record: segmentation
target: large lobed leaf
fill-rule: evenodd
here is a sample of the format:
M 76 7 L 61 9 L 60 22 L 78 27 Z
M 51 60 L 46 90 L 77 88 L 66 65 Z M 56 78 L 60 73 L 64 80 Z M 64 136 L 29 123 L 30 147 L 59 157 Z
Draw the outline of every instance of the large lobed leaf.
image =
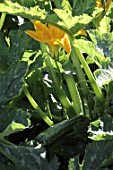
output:
M 111 20 L 107 17 L 105 18 L 103 18 L 100 23 L 100 28 L 99 26 L 98 30 L 92 30 L 94 29 L 88 30 L 88 34 L 90 39 L 90 41 L 82 39 L 76 40 L 75 41 L 75 45 L 81 50 L 89 55 L 89 56 L 97 58 L 95 57 L 97 57 L 99 61 L 97 61 L 101 64 L 103 61 L 103 57 L 106 58 L 110 58 L 112 61 L 113 51 L 112 47 L 113 45 L 113 33 L 110 33 L 110 22 Z
M 112 80 L 113 82 L 113 65 L 109 64 L 108 64 L 107 68 L 106 65 L 103 65 L 102 68 L 95 71 L 95 75 L 97 84 L 101 87 L 102 85 L 109 84 Z
M 88 0 L 82 1 L 84 0 L 79 0 L 79 3 L 77 0 L 73 0 L 73 11 L 72 9 L 73 15 L 80 15 L 84 13 L 86 13 L 90 15 L 92 14 L 96 5 L 96 0 L 91 1 L 93 0 Z
M 8 48 L 4 37 L 1 31 L 0 32 L 0 71 L 1 71 L 7 68 L 8 64 L 7 66 L 8 56 Z
M 109 141 L 98 141 L 90 143 L 87 146 L 85 156 L 83 164 L 83 169 L 81 170 L 99 170 L 103 167 L 102 166 L 106 160 L 110 158 L 113 152 L 111 149 L 113 146 L 113 141 L 111 140 L 107 140 Z
M 89 129 L 88 131 L 90 134 L 89 138 L 91 138 L 91 139 L 96 141 L 109 139 L 113 139 L 113 119 L 110 115 L 106 114 L 104 114 L 100 119 L 96 120 L 95 121 L 90 123 Z
M 110 19 L 106 17 L 102 19 L 100 23 L 100 28 L 99 26 L 98 30 L 92 30 L 88 31 L 89 36 L 91 40 L 91 41 L 86 40 L 82 39 L 79 39 L 75 40 L 75 46 L 79 48 L 82 52 L 88 54 L 88 58 L 87 59 L 88 63 L 93 63 L 95 62 L 100 68 L 94 72 L 96 80 L 98 85 L 101 86 L 108 83 L 113 80 L 113 47 L 112 49 L 113 43 L 113 33 L 110 32 Z
M 2 138 L 16 132 L 24 129 L 30 125 L 30 114 L 26 111 L 19 109 L 13 109 L 6 107 L 1 107 L 0 110 L 0 137 L 2 137 Z
M 10 31 L 9 36 L 10 42 L 10 46 L 8 50 L 8 66 L 13 61 L 17 60 L 17 61 L 21 59 L 22 59 L 22 57 L 30 41 L 30 39 L 28 37 L 23 31 L 19 30 L 12 30 L 14 31 Z
M 112 163 L 108 160 L 110 160 L 113 153 L 112 149 L 111 149 L 113 146 L 113 142 L 112 140 L 108 140 L 106 141 L 98 141 L 90 143 L 87 145 L 84 158 L 82 163 L 80 166 L 79 162 L 78 157 L 73 158 L 73 159 L 71 158 L 69 162 L 68 170 L 105 170 L 103 169 L 107 170 L 106 164 L 108 166 Z
M 27 26 L 29 30 L 29 26 L 31 29 L 31 24 L 28 24 L 27 22 L 21 26 L 19 30 L 14 30 L 9 32 L 8 38 L 5 37 L 1 31 L 0 34 L 0 71 L 3 72 L 15 61 L 18 61 L 23 59 L 23 55 L 25 54 L 25 50 L 28 48 L 30 50 L 38 50 L 39 47 L 38 42 L 35 41 L 29 37 L 24 33 L 24 31 L 26 27 Z M 30 52 L 29 55 L 31 55 Z
M 50 170 L 57 170 L 59 167 L 59 163 L 57 158 L 55 156 L 49 163 L 46 157 L 46 153 L 45 149 L 41 146 L 38 146 L 34 148 L 32 147 L 16 146 L 17 145 L 11 146 L 10 146 L 0 142 L 0 151 L 2 154 L 3 155 L 11 161 L 15 166 L 16 167 L 20 169 L 24 167 L 25 169 L 32 170 Z
M 25 62 L 14 62 L 14 63 L 10 65 L 10 66 L 4 73 L 0 74 L 0 104 L 3 103 L 4 103 L 14 98 L 19 95 L 21 91 L 24 84 L 24 77 L 26 73 L 27 69 L 27 63 Z
M 66 12 L 68 11 L 60 9 L 55 9 L 54 11 L 60 20 L 59 22 L 58 20 L 58 23 L 61 27 L 65 29 L 66 27 L 71 33 L 75 33 L 74 34 L 82 28 L 87 25 L 92 21 L 92 16 L 91 18 L 88 14 L 84 14 L 79 16 L 74 16 L 73 18 L 72 14 Z
M 25 18 L 32 19 L 41 19 L 45 18 L 44 10 L 38 10 L 38 6 L 33 8 L 32 6 L 30 9 L 26 7 L 22 6 L 17 3 L 13 3 L 10 1 L 6 0 L 4 3 L 0 3 L 0 12 L 3 12 L 18 16 L 21 16 Z
M 66 5 L 65 9 L 59 9 L 55 8 L 53 11 L 55 12 L 51 14 L 49 14 L 43 10 L 38 7 L 40 6 L 37 6 L 29 8 L 24 7 L 16 3 L 13 3 L 9 1 L 5 1 L 5 3 L 0 3 L 0 12 L 4 12 L 10 14 L 18 16 L 22 16 L 24 18 L 43 21 L 54 25 L 59 27 L 67 32 L 72 35 L 72 33 L 76 33 L 77 31 L 85 26 L 90 23 L 95 16 L 97 12 L 99 11 L 95 12 L 94 16 L 88 15 L 88 13 L 86 12 L 83 14 L 82 12 L 81 15 L 77 14 L 77 15 L 73 17 L 72 13 L 71 13 L 69 8 L 71 8 L 70 5 Z M 89 3 L 89 0 L 84 6 L 83 8 L 85 9 L 86 4 L 87 5 L 90 6 L 93 2 L 93 7 L 95 3 L 92 0 L 92 3 Z M 67 4 L 68 2 L 63 1 L 61 5 L 62 8 L 64 8 L 66 2 Z M 84 12 L 84 10 L 82 11 Z M 60 22 L 59 20 L 60 18 Z

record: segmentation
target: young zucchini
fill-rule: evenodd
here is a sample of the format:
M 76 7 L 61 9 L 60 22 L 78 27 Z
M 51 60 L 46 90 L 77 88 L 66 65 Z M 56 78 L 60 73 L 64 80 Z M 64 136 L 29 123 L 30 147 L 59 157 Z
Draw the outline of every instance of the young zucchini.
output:
M 74 125 L 75 126 L 78 123 L 86 120 L 87 118 L 83 116 L 79 116 L 79 117 L 74 118 L 66 120 L 65 120 L 50 127 L 46 130 L 42 132 L 36 137 L 36 141 L 40 143 L 43 143 L 45 145 L 50 145 L 52 144 L 60 138 L 64 136 L 62 135 L 67 135 L 70 131 Z

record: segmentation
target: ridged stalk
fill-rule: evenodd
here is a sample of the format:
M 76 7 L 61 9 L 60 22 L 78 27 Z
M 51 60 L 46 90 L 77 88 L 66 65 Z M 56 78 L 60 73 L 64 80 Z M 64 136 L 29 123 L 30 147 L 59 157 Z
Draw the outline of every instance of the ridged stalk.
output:
M 0 31 L 2 28 L 6 17 L 6 13 L 2 13 L 1 15 L 0 22 Z
M 80 61 L 79 60 L 79 56 L 77 52 L 73 46 L 72 44 L 72 48 L 71 57 L 72 61 L 75 68 L 78 80 L 78 82 L 80 85 L 81 91 L 83 96 L 84 96 L 82 100 L 83 104 L 87 101 L 88 108 L 89 112 L 89 115 L 91 119 L 93 118 L 92 109 L 94 105 L 94 102 L 92 97 L 89 91 L 89 89 L 85 76 L 81 67 Z M 86 114 L 85 109 L 84 110 L 84 114 Z
M 65 74 L 65 79 L 70 92 L 71 97 L 73 102 L 73 104 L 75 111 L 77 114 L 77 115 L 81 115 L 79 114 L 83 113 L 82 101 L 81 100 L 77 86 L 76 82 L 74 80 L 73 76 L 70 74 Z
M 80 51 L 77 47 L 74 47 L 74 51 L 75 50 L 78 57 L 80 61 L 87 76 L 89 80 L 93 90 L 96 96 L 100 103 L 101 102 L 102 103 L 104 101 L 104 97 L 100 88 L 97 84 L 95 79 L 88 65 Z
M 26 86 L 24 88 L 24 92 L 29 101 L 32 106 L 40 116 L 50 127 L 51 125 L 52 127 L 53 123 L 50 119 L 40 108 L 31 95 Z
M 65 93 L 58 78 L 58 76 L 57 76 L 53 66 L 51 62 L 51 60 L 50 56 L 46 55 L 45 60 L 46 65 L 48 69 L 49 73 L 53 83 L 55 92 L 57 95 L 57 96 L 59 99 L 64 108 L 67 112 L 67 113 L 70 117 L 74 117 L 75 116 L 75 112 L 73 107 L 71 103 Z

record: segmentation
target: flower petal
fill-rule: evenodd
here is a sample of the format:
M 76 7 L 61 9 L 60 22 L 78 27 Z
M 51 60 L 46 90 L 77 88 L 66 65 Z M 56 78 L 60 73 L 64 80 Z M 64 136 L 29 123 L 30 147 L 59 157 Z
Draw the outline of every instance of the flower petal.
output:
M 69 39 L 67 33 L 66 35 L 65 33 L 64 38 L 62 38 L 60 42 L 65 51 L 66 51 L 69 55 L 71 51 L 71 47 Z
M 102 3 L 101 0 L 96 0 L 97 7 L 100 8 L 102 7 Z
M 48 26 L 52 34 L 52 37 L 55 39 L 60 39 L 64 37 L 65 33 L 64 31 L 50 24 L 48 24 Z
M 36 31 L 39 31 L 50 32 L 50 31 L 46 25 L 41 22 L 37 20 L 34 20 L 34 26 Z
M 48 43 L 46 42 L 50 41 L 50 37 L 48 37 L 47 33 L 46 35 L 44 31 L 40 31 L 36 32 L 38 31 L 26 30 L 25 33 L 27 34 L 37 41 L 42 42 Z
M 111 2 L 113 1 L 111 0 L 107 0 L 106 5 L 105 3 L 105 7 L 106 11 L 107 11 L 109 7 Z

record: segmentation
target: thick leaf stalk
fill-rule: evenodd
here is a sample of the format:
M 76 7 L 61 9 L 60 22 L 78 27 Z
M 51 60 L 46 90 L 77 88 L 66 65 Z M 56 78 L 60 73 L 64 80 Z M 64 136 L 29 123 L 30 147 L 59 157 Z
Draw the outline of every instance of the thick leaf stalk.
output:
M 76 116 L 74 109 L 71 103 L 65 93 L 58 78 L 58 76 L 57 76 L 53 66 L 51 62 L 51 60 L 50 56 L 46 55 L 45 59 L 46 65 L 47 67 L 51 78 L 54 86 L 55 92 L 60 101 L 64 108 L 67 112 L 68 116 L 72 117 Z
M 72 47 L 71 58 L 77 74 L 78 79 L 78 83 L 80 84 L 81 91 L 83 96 L 85 97 L 83 98 L 82 99 L 83 107 L 85 107 L 84 105 L 85 102 L 87 101 L 89 115 L 91 119 L 93 118 L 92 109 L 94 105 L 94 103 L 92 95 L 90 93 L 89 89 L 85 76 L 81 67 L 80 60 L 79 62 L 79 57 L 76 50 L 75 50 L 73 46 Z M 84 108 L 84 113 L 86 114 L 85 108 Z
M 26 86 L 24 88 L 24 92 L 29 101 L 32 106 L 37 112 L 44 121 L 50 126 L 54 125 L 53 124 L 53 123 L 50 119 L 40 108 L 31 95 L 28 90 Z
M 77 84 L 76 84 L 72 75 L 70 74 L 65 74 L 65 78 L 67 85 L 69 89 L 73 104 L 76 114 L 79 115 L 83 113 L 83 108 L 81 98 L 79 94 L 78 87 L 77 89 Z
M 6 13 L 2 13 L 1 15 L 0 22 L 0 31 L 2 28 L 6 17 Z
M 96 96 L 100 103 L 102 103 L 104 101 L 104 97 L 100 88 L 97 84 L 95 79 L 88 65 L 83 56 L 78 48 L 74 46 L 73 50 L 74 49 L 76 53 L 76 54 L 78 57 L 80 61 L 87 76 L 88 77 L 93 90 L 94 91 Z

